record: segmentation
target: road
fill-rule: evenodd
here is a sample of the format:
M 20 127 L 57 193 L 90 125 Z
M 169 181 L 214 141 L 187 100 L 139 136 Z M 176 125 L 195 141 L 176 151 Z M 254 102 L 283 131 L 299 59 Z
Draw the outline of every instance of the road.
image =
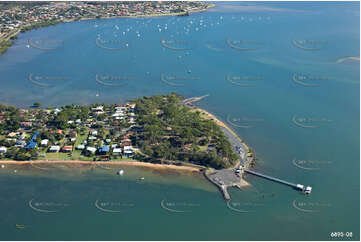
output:
M 247 155 L 247 150 L 244 144 L 228 130 L 226 128 L 222 127 L 220 127 L 223 131 L 225 135 L 226 135 L 232 146 L 235 152 L 238 154 L 240 162 L 240 165 L 244 166 L 248 162 Z M 240 153 L 237 149 L 237 146 L 240 147 Z

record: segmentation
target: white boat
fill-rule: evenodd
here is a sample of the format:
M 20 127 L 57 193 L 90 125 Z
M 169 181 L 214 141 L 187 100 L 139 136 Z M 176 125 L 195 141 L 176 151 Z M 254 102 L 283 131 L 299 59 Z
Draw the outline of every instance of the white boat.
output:
M 124 174 L 124 170 L 120 169 L 121 170 L 117 171 L 117 175 L 123 175 Z
M 312 187 L 308 186 L 307 186 L 305 190 L 304 189 L 305 194 L 309 195 L 311 192 L 312 191 Z

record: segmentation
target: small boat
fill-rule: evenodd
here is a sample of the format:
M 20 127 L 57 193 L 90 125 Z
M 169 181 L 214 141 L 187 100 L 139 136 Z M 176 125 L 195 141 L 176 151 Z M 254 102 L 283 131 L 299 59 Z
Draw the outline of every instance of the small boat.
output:
M 139 180 L 144 180 L 145 178 L 144 177 L 140 177 Z
M 312 189 L 313 188 L 309 186 L 308 185 L 304 191 L 305 194 L 308 195 L 311 193 Z
M 22 225 L 16 224 L 16 228 L 21 229 L 25 229 L 25 225 Z
M 5 165 L 3 164 L 2 163 L 1 168 L 5 168 Z
M 27 48 L 30 48 L 30 45 L 26 45 Z
M 117 171 L 117 175 L 123 175 L 124 174 L 124 170 L 120 169 L 121 170 Z

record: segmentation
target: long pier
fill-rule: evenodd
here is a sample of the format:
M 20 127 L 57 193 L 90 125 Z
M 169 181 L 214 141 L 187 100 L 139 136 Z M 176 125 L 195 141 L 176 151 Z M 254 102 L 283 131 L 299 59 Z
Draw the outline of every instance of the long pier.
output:
M 304 185 L 292 183 L 287 181 L 270 176 L 262 174 L 258 172 L 252 171 L 248 169 L 244 169 L 244 172 L 267 179 L 273 181 L 289 186 L 290 186 L 298 190 L 300 190 L 306 193 L 306 194 L 310 194 L 312 189 L 312 187 L 307 186 L 306 188 Z
M 197 102 L 204 98 L 209 96 L 209 94 L 204 95 L 199 97 L 194 97 L 188 98 L 183 100 L 182 103 L 188 105 L 186 104 L 190 104 L 194 102 Z
M 293 187 L 297 188 L 297 184 L 285 181 L 286 180 L 283 180 L 273 177 L 266 175 L 253 171 L 246 169 L 244 169 L 244 171 L 250 174 L 261 177 L 283 184 Z

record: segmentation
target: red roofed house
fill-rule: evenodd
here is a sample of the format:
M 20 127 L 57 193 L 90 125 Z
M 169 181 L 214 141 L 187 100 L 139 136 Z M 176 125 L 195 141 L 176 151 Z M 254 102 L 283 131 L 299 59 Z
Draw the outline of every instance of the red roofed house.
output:
M 65 146 L 62 148 L 62 152 L 72 152 L 72 146 Z
M 32 123 L 30 122 L 20 122 L 21 127 L 26 128 L 30 128 L 32 125 Z

